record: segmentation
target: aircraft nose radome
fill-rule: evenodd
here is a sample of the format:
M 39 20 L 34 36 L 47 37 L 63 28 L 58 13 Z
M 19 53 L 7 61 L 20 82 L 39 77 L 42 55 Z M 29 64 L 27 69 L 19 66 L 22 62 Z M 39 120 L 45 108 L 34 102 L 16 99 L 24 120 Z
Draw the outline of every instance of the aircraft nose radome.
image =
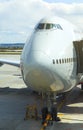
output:
M 29 86 L 32 86 L 34 90 L 42 91 L 46 91 L 50 89 L 49 87 L 52 81 L 53 80 L 49 71 L 50 70 L 46 70 L 41 67 L 32 69 L 31 70 L 27 75 L 27 79 Z
M 51 61 L 51 60 L 44 52 L 38 51 L 31 51 L 29 55 L 28 57 L 27 55 L 27 62 L 24 64 L 26 64 L 24 70 L 25 71 L 24 75 L 25 73 L 24 78 L 25 82 L 28 86 L 32 87 L 33 90 L 40 91 L 45 91 L 43 92 L 50 91 L 54 91 L 58 90 L 57 91 L 62 89 L 63 87 L 62 83 L 59 78 L 57 74 L 57 73 L 52 70 L 53 68 Z
M 29 86 L 33 86 L 35 89 L 36 90 L 40 90 L 38 91 L 44 90 L 44 91 L 48 89 L 48 86 L 50 86 L 50 83 L 51 85 L 54 79 L 51 73 L 50 68 L 50 59 L 47 55 L 40 51 L 32 51 L 32 53 L 31 51 L 27 60 L 28 61 L 27 63 L 28 67 L 27 65 L 26 79 L 27 83 Z
M 40 51 L 31 51 L 27 60 L 29 66 L 30 65 L 37 65 L 46 66 L 47 67 L 48 66 L 49 68 L 50 64 L 50 59 L 44 52 Z

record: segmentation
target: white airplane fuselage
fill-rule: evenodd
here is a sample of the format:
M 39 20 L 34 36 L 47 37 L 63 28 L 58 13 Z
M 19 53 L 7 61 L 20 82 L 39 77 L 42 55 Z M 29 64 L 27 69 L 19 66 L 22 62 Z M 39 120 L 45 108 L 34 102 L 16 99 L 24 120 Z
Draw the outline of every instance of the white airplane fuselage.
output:
M 78 41 L 82 39 L 82 37 L 80 31 L 74 26 L 70 23 L 63 19 L 58 17 L 46 17 L 39 22 L 35 28 L 30 38 L 26 44 L 23 50 L 23 52 L 21 58 L 21 68 L 24 81 L 28 87 L 29 85 L 33 90 L 41 92 L 53 92 L 57 93 L 60 92 L 64 92 L 68 91 L 76 85 L 78 81 L 77 78 L 77 60 L 75 48 L 74 49 L 73 41 Z

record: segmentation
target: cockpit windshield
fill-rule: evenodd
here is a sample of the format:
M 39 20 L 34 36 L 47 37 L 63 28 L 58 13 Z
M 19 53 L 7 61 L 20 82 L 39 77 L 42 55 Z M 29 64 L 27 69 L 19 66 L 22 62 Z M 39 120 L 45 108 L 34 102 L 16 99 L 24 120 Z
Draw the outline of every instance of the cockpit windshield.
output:
M 49 29 L 58 29 L 63 30 L 63 29 L 60 24 L 56 24 L 48 23 L 39 23 L 37 27 L 36 26 L 36 30 L 40 30 L 44 29 L 48 30 Z
M 43 23 L 42 23 L 38 25 L 36 29 L 44 29 L 45 24 Z

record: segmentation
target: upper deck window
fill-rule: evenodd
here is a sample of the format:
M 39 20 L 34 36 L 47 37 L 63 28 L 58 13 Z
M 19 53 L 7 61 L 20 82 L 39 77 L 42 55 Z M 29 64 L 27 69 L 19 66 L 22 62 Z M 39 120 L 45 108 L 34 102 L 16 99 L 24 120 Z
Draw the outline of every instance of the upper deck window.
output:
M 48 29 L 46 30 L 51 29 L 56 29 L 57 30 L 58 29 L 63 30 L 60 24 L 56 24 L 48 23 L 39 23 L 37 27 L 35 28 L 39 30 L 44 29 Z

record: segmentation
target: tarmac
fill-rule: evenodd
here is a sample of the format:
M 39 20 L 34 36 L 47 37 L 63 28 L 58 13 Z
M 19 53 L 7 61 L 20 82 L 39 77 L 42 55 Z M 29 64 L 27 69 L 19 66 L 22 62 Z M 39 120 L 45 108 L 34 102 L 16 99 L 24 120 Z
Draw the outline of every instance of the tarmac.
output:
M 36 104 L 38 109 L 39 115 L 41 115 L 41 111 L 42 103 L 41 96 L 31 90 L 27 88 L 23 81 L 21 76 L 20 69 L 12 66 L 6 65 L 2 65 L 4 66 L 0 67 L 0 130 L 41 130 L 42 126 L 41 123 L 41 119 L 35 120 L 36 119 L 32 119 L 24 120 L 26 112 L 26 106 L 29 104 Z M 68 93 L 66 95 L 64 99 L 58 99 L 58 115 L 61 119 L 61 121 L 59 122 L 53 122 L 53 125 L 46 128 L 46 130 L 83 130 L 83 92 L 80 88 L 80 84 L 79 86 L 75 87 Z M 8 59 L 18 59 L 19 61 L 20 56 L 12 55 L 14 56 L 6 55 L 0 55 L 0 58 L 4 58 L 5 57 Z

